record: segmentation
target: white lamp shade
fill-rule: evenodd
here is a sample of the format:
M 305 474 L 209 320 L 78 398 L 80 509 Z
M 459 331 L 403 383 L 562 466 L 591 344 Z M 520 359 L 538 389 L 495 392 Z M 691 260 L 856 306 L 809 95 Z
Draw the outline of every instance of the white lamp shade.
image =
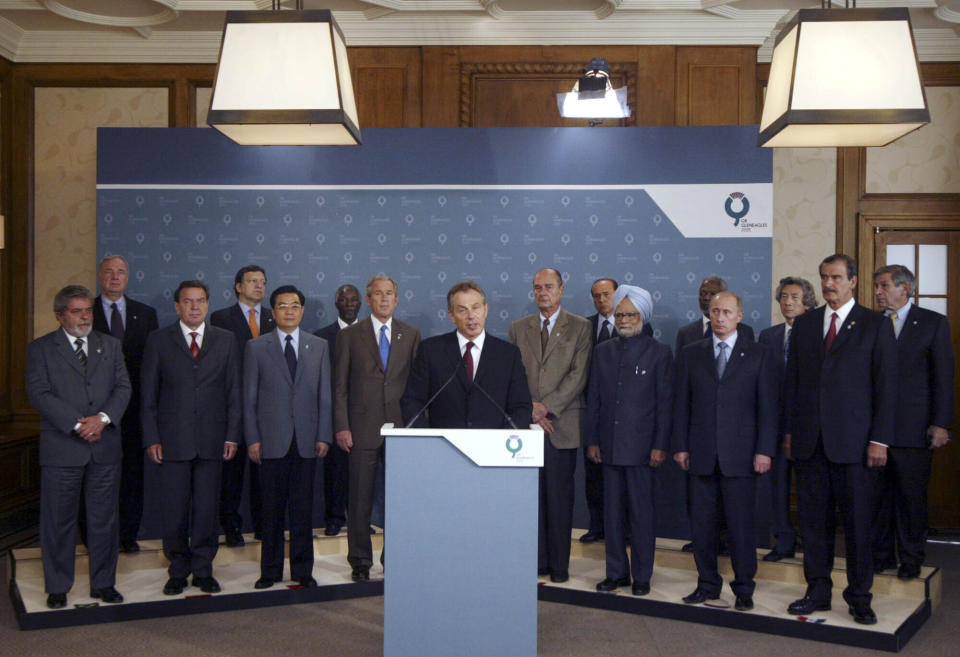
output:
M 586 118 L 590 119 L 617 118 L 626 118 L 630 116 L 630 109 L 627 103 L 627 88 L 623 87 L 615 89 L 611 88 L 608 83 L 607 89 L 602 96 L 585 98 L 576 90 L 566 93 L 557 93 L 558 106 L 561 116 L 565 118 Z
M 929 122 L 930 118 L 919 74 L 908 9 L 801 9 L 778 37 L 773 56 L 761 121 L 759 144 L 768 147 L 810 147 L 883 146 Z
M 227 12 L 224 34 L 207 123 L 241 145 L 352 145 L 360 142 L 359 125 L 345 43 L 341 31 L 328 10 Z

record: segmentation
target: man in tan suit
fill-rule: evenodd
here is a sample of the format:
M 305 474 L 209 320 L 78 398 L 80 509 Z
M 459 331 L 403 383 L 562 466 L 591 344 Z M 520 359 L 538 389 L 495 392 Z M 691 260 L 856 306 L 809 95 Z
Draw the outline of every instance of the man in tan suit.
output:
M 385 453 L 380 428 L 385 423 L 403 424 L 400 400 L 404 392 L 409 371 L 420 341 L 419 329 L 392 318 L 398 302 L 398 290 L 396 282 L 384 274 L 377 274 L 366 285 L 366 300 L 371 309 L 371 316 L 340 331 L 336 341 L 334 363 L 335 388 L 334 425 L 337 445 L 348 454 L 349 463 L 348 508 L 348 557 L 354 581 L 367 581 L 372 563 L 372 548 L 369 529 L 378 462 Z
M 533 283 L 536 303 L 540 312 L 512 323 L 510 330 L 510 341 L 520 349 L 533 403 L 533 421 L 541 426 L 549 437 L 544 446 L 544 466 L 540 471 L 538 575 L 549 574 L 552 582 L 567 582 L 568 576 L 574 495 L 574 479 L 577 451 L 581 444 L 581 416 L 584 412 L 583 392 L 587 379 L 592 346 L 590 322 L 559 307 L 564 290 L 561 273 L 554 269 L 543 269 L 536 274 Z

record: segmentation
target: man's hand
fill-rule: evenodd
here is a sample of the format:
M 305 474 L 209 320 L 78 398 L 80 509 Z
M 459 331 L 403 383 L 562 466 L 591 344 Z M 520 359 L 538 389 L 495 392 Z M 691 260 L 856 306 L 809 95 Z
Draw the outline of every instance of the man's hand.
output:
M 602 460 L 600 448 L 598 445 L 588 445 L 586 449 L 587 458 L 592 462 L 598 464 L 602 463 Z
M 102 432 L 105 426 L 101 416 L 99 414 L 80 418 L 78 421 L 80 425 L 75 431 L 85 440 L 92 443 L 100 440 Z
M 885 465 L 887 460 L 887 447 L 873 443 L 870 443 L 867 448 L 867 467 L 881 467 Z
M 328 452 L 329 447 L 328 443 L 317 441 L 316 444 L 316 455 L 319 459 L 325 457 Z
M 236 443 L 224 442 L 223 460 L 227 461 L 231 460 L 236 454 L 238 450 L 238 447 Z
M 756 473 L 761 474 L 766 473 L 771 468 L 771 459 L 769 456 L 761 454 L 755 454 L 754 459 L 754 469 Z
M 533 402 L 532 417 L 533 422 L 538 423 L 547 416 L 549 411 L 545 405 L 541 402 Z
M 349 430 L 336 432 L 335 437 L 337 444 L 342 451 L 349 453 L 351 450 L 353 445 L 352 432 Z
M 655 468 L 659 467 L 665 460 L 667 455 L 666 450 L 652 449 L 650 453 L 650 458 L 649 463 L 650 467 Z
M 159 444 L 154 444 L 147 447 L 147 453 L 152 461 L 157 464 L 162 464 L 163 459 L 162 454 L 162 445 L 158 443 Z
M 785 455 L 788 460 L 793 460 L 791 452 L 791 434 L 784 434 L 782 442 L 782 447 Z
M 682 470 L 687 471 L 689 468 L 689 452 L 684 451 L 675 453 L 673 457 L 675 462 L 680 466 Z
M 541 428 L 548 434 L 552 434 L 554 432 L 554 428 L 551 420 L 545 417 L 538 422 L 538 423 Z
M 254 463 L 258 464 L 258 465 L 262 463 L 262 444 L 258 442 L 248 445 L 247 450 L 247 454 L 249 459 Z
M 932 425 L 927 429 L 927 434 L 930 438 L 930 449 L 936 449 L 944 446 L 950 441 L 949 431 L 945 428 L 933 425 Z

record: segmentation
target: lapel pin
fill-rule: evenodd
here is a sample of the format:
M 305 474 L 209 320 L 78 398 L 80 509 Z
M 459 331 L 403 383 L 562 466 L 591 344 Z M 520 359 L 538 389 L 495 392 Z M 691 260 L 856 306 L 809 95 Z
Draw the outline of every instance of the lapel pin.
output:
M 100 347 L 99 344 L 96 349 L 96 353 L 99 354 L 101 354 L 103 350 L 101 345 Z
M 642 370 L 641 373 L 641 375 L 645 375 L 646 374 L 646 370 Z

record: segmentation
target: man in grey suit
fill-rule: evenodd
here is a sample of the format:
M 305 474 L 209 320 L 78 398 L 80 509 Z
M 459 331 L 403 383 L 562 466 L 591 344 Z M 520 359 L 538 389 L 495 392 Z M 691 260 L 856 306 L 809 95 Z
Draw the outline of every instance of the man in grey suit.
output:
M 544 466 L 540 471 L 540 483 L 538 573 L 544 575 L 549 574 L 552 582 L 565 582 L 568 578 L 574 495 L 574 480 L 577 452 L 581 445 L 581 421 L 585 406 L 583 394 L 589 372 L 589 362 L 593 346 L 590 321 L 560 308 L 564 287 L 561 273 L 554 269 L 543 269 L 534 276 L 533 288 L 539 313 L 513 322 L 510 328 L 510 341 L 520 350 L 533 404 L 532 419 L 550 436 L 544 445 Z
M 250 459 L 261 466 L 261 488 L 263 499 L 263 540 L 261 548 L 261 575 L 254 588 L 264 589 L 283 579 L 284 539 L 284 517 L 288 512 L 290 532 L 290 578 L 306 588 L 318 585 L 312 575 L 314 559 L 312 528 L 313 483 L 317 458 L 324 457 L 332 440 L 332 412 L 328 348 L 324 340 L 299 329 L 303 317 L 305 297 L 295 286 L 285 285 L 276 289 L 269 298 L 277 329 L 246 343 L 243 372 L 243 409 L 245 442 Z
M 209 289 L 201 280 L 182 281 L 173 295 L 179 321 L 153 332 L 146 342 L 141 378 L 144 445 L 152 461 L 159 464 L 162 496 L 162 535 L 164 552 L 169 562 L 169 579 L 162 592 L 167 595 L 179 595 L 187 585 L 187 575 L 193 574 L 193 584 L 206 593 L 220 592 L 220 586 L 212 574 L 212 563 L 218 549 L 217 513 L 223 461 L 234 457 L 241 437 L 240 374 L 236 363 L 235 338 L 230 331 L 212 326 L 205 321 L 209 305 Z
M 40 539 L 48 608 L 65 608 L 68 592 L 73 586 L 77 519 L 82 486 L 87 510 L 90 595 L 107 603 L 123 602 L 123 596 L 114 588 L 118 553 L 118 497 L 122 452 L 119 422 L 129 401 L 131 390 L 120 341 L 93 330 L 93 296 L 86 287 L 66 286 L 54 299 L 54 311 L 61 328 L 28 344 L 26 362 L 26 387 L 30 402 L 41 414 L 39 457 L 41 472 Z
M 372 563 L 372 546 L 370 536 L 370 519 L 373 503 L 378 462 L 384 457 L 384 443 L 380 431 L 382 424 L 390 422 L 400 425 L 403 421 L 400 400 L 404 392 L 410 368 L 420 343 L 419 329 L 392 317 L 398 303 L 398 288 L 394 280 L 384 274 L 377 274 L 366 285 L 366 300 L 371 309 L 371 316 L 344 329 L 337 336 L 334 361 L 335 383 L 334 423 L 338 447 L 348 453 L 349 465 L 348 534 L 348 557 L 354 581 L 367 581 Z

